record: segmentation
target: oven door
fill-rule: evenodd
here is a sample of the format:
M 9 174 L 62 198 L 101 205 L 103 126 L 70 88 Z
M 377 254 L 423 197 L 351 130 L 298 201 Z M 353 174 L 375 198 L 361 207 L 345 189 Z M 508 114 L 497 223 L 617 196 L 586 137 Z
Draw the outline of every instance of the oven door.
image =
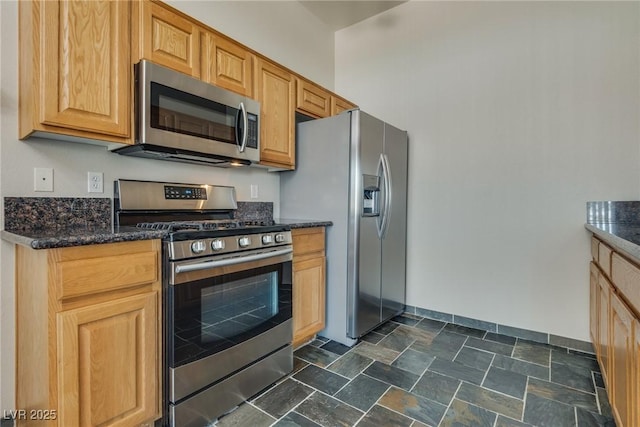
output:
M 188 261 L 175 261 L 170 263 L 170 275 L 167 292 L 167 342 L 169 374 L 169 401 L 174 403 L 220 380 L 289 344 L 292 339 L 292 250 L 291 245 L 222 256 L 202 258 Z

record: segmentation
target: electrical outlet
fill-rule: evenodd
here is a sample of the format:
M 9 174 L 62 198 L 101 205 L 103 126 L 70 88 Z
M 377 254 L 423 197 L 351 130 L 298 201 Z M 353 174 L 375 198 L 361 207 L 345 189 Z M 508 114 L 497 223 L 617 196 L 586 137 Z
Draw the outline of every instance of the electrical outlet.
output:
M 103 193 L 104 190 L 103 187 L 104 180 L 102 172 L 88 172 L 88 193 Z
M 251 184 L 250 189 L 250 198 L 253 199 L 258 199 L 258 185 L 254 184 Z
M 53 192 L 53 168 L 34 168 L 34 191 L 39 192 Z

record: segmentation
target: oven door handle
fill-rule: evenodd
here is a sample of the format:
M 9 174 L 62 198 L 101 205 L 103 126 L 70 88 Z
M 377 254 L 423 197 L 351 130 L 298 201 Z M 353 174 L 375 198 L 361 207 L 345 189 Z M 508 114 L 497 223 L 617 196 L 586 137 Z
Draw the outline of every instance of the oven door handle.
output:
M 241 256 L 220 260 L 216 260 L 186 265 L 177 265 L 175 268 L 175 273 L 181 273 L 204 270 L 250 262 L 284 255 L 292 253 L 292 248 L 288 248 L 286 249 L 276 250 L 264 253 L 257 254 L 255 255 Z

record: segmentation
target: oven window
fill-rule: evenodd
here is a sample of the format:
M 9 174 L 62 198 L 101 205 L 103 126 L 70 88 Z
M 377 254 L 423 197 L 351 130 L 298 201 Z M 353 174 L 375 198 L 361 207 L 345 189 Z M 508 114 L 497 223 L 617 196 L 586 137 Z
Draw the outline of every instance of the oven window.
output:
M 173 368 L 224 350 L 258 335 L 291 318 L 291 286 L 290 273 L 286 275 L 286 270 L 291 268 L 291 262 L 279 264 L 179 285 L 171 286 L 174 304 L 173 315 Z
M 236 145 L 236 126 L 241 126 L 237 119 L 239 110 L 235 108 L 168 87 L 151 81 L 151 127 L 178 133 L 200 137 Z

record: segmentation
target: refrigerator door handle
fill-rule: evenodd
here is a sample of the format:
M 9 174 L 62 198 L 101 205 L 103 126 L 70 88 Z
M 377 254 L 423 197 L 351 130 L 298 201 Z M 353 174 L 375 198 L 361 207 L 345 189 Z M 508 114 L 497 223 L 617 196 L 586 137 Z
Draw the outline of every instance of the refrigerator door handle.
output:
M 384 239 L 388 228 L 392 204 L 392 186 L 390 169 L 388 159 L 385 154 L 381 154 L 378 164 L 378 175 L 382 177 L 384 192 L 383 206 L 379 217 L 377 221 L 377 229 L 379 239 Z
M 380 154 L 377 170 L 377 175 L 383 180 L 384 196 L 385 198 L 383 204 L 380 208 L 380 211 L 376 221 L 377 232 L 379 239 L 383 239 L 385 217 L 386 209 L 386 199 L 387 195 L 386 182 L 385 166 L 384 159 L 384 154 Z
M 381 160 L 385 192 L 384 199 L 384 210 L 379 235 L 382 240 L 386 235 L 389 225 L 392 207 L 393 191 L 391 171 L 387 155 L 385 154 L 381 154 Z

